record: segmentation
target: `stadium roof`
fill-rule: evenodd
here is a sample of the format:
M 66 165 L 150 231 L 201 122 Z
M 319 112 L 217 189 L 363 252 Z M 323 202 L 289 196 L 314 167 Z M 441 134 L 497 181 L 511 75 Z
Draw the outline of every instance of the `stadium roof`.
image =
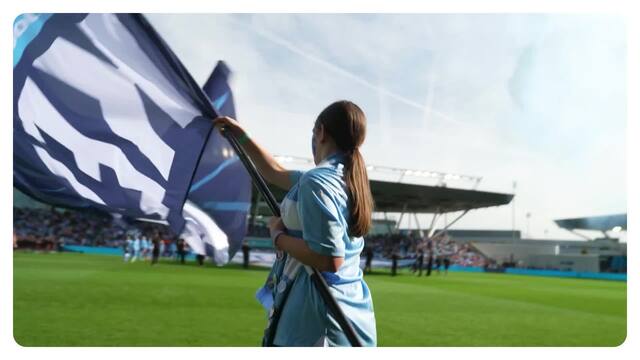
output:
M 554 220 L 559 227 L 569 230 L 588 230 L 607 231 L 616 229 L 621 230 L 627 230 L 627 213 L 623 214 L 618 214 L 602 216 L 575 218 Z
M 439 186 L 432 186 L 375 180 L 371 180 L 370 185 L 375 204 L 375 212 L 382 212 L 434 213 L 442 213 L 477 209 L 508 204 L 513 199 L 513 194 L 507 194 L 450 188 Z M 274 187 L 270 187 L 277 200 L 281 201 L 286 193 L 282 190 Z M 259 206 L 258 214 L 267 216 L 271 215 L 267 206 Z M 254 197 L 256 192 L 254 187 Z

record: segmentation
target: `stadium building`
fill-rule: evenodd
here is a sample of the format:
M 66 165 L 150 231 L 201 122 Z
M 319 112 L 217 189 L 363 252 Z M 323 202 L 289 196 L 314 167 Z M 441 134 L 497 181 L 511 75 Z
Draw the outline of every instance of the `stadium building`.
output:
M 390 254 L 399 247 L 401 256 L 400 266 L 410 266 L 414 261 L 416 245 L 428 238 L 436 239 L 444 237 L 470 252 L 474 252 L 484 259 L 483 266 L 497 270 L 509 268 L 595 273 L 601 272 L 626 273 L 626 243 L 620 242 L 616 235 L 626 230 L 626 214 L 596 217 L 555 220 L 557 225 L 581 237 L 586 240 L 547 240 L 522 238 L 521 231 L 501 230 L 467 230 L 450 228 L 470 210 L 506 205 L 513 199 L 513 195 L 475 190 L 482 178 L 469 176 L 414 170 L 370 166 L 368 170 L 400 175 L 399 181 L 369 180 L 376 207 L 376 218 L 367 240 L 372 243 L 377 239 L 382 245 L 377 249 L 375 265 L 390 266 Z M 267 205 L 254 188 L 245 242 L 253 249 L 250 262 L 267 266 L 273 262 L 273 251 L 265 219 L 272 215 Z M 51 207 L 34 200 L 14 188 L 14 207 L 25 208 L 46 209 Z M 435 184 L 426 185 L 400 182 L 407 173 L 437 180 Z M 445 181 L 465 180 L 473 183 L 473 189 L 448 188 Z M 405 216 L 413 216 L 418 229 L 400 229 L 399 224 Z M 454 220 L 439 228 L 435 225 L 443 214 L 460 213 Z M 416 214 L 433 214 L 432 221 L 425 227 L 421 227 Z M 311 163 L 309 159 L 278 156 L 279 161 Z M 579 232 L 584 230 L 601 232 L 601 237 L 590 238 Z M 279 201 L 285 196 L 285 192 L 271 186 L 271 190 Z M 401 214 L 398 220 L 388 219 L 388 213 Z M 238 253 L 233 262 L 240 261 Z

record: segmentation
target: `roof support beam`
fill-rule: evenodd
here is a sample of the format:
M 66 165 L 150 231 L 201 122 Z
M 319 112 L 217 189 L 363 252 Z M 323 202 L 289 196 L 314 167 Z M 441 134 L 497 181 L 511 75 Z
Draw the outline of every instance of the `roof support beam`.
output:
M 422 237 L 424 236 L 424 234 L 421 228 L 418 218 L 417 213 L 413 212 L 415 213 L 413 213 L 418 230 L 419 236 Z
M 587 236 L 576 231 L 576 229 L 565 229 L 567 230 L 575 235 L 576 235 L 584 239 L 589 241 L 593 240 L 593 239 Z
M 396 225 L 395 231 L 397 234 L 398 230 L 399 232 L 400 224 L 406 211 L 407 207 L 407 203 L 404 203 L 402 213 L 401 211 L 400 217 Z
M 461 214 L 450 223 L 445 226 L 442 230 L 432 236 L 435 237 L 436 237 L 447 231 L 448 229 L 465 215 L 469 212 L 469 209 L 465 209 L 467 210 L 464 210 L 462 214 Z
M 430 239 L 433 235 L 436 229 L 435 227 L 435 223 L 440 215 L 439 209 L 438 212 L 434 213 L 429 230 L 428 236 Z
M 387 215 L 387 212 L 384 212 L 384 217 L 388 232 L 388 234 L 392 234 L 393 231 L 391 227 L 390 222 Z

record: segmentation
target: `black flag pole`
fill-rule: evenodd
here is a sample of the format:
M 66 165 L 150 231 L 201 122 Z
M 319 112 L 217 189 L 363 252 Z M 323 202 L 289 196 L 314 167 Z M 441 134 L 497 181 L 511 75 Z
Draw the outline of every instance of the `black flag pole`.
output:
M 330 291 L 327 283 L 318 270 L 309 266 L 305 266 L 310 278 L 323 299 L 327 307 L 344 332 L 348 340 L 352 346 L 357 347 L 362 346 L 360 341 L 357 337 L 353 328 Z M 234 135 L 223 126 L 220 130 L 222 135 L 227 139 L 233 148 L 252 178 L 255 186 L 267 203 L 274 216 L 281 217 L 280 209 L 274 196 L 252 161 L 246 154 Z M 269 325 L 270 330 L 266 345 L 273 346 L 273 341 L 280 316 L 288 294 L 287 293 L 279 309 L 274 309 L 273 317 Z

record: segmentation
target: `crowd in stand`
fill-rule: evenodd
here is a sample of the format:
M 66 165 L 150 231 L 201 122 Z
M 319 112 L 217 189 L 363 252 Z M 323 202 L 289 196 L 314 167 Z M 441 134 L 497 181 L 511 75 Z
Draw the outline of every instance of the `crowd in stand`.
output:
M 431 239 L 431 246 L 427 238 L 408 234 L 384 234 L 364 237 L 366 244 L 371 247 L 375 255 L 384 258 L 390 258 L 395 254 L 398 259 L 415 259 L 420 252 L 427 256 L 432 256 L 437 260 L 438 258 L 447 259 L 453 264 L 464 266 L 477 266 L 481 267 L 485 265 L 486 259 L 472 248 L 470 244 L 459 244 L 446 234 L 439 235 Z
M 468 244 L 461 244 L 455 254 L 451 258 L 452 263 L 457 264 L 462 266 L 473 267 L 484 267 L 489 263 L 489 259 L 487 259 L 475 250 Z
M 160 256 L 174 256 L 179 239 L 164 225 L 142 222 L 127 222 L 97 211 L 77 211 L 37 208 L 14 208 L 14 247 L 47 250 L 58 250 L 65 245 L 103 246 L 127 248 L 131 240 L 140 238 L 142 253 L 151 252 L 153 241 L 159 241 Z M 433 238 L 430 246 L 425 238 L 411 234 L 393 233 L 395 234 L 375 235 L 365 237 L 366 246 L 371 248 L 375 258 L 391 259 L 395 253 L 397 259 L 415 259 L 420 251 L 425 255 L 449 260 L 451 264 L 463 266 L 485 266 L 486 259 L 478 253 L 468 244 L 458 244 L 445 233 Z M 257 224 L 248 227 L 248 236 L 269 237 L 269 230 L 265 225 Z
M 58 250 L 65 245 L 124 247 L 128 239 L 132 236 L 147 240 L 149 243 L 158 240 L 163 249 L 162 253 L 166 255 L 176 241 L 176 237 L 168 227 L 159 224 L 138 222 L 130 223 L 97 211 L 75 211 L 40 208 L 13 208 L 15 245 L 19 248 L 31 248 L 39 250 Z
M 445 233 L 433 238 L 431 248 L 428 247 L 426 238 L 411 234 L 393 233 L 391 234 L 382 234 L 365 236 L 365 244 L 372 249 L 375 258 L 390 259 L 395 253 L 398 259 L 415 259 L 420 249 L 427 256 L 430 254 L 436 259 L 441 258 L 447 258 L 451 264 L 468 267 L 473 266 L 481 267 L 486 265 L 487 261 L 485 258 L 472 248 L 472 246 L 466 243 L 459 244 Z M 269 230 L 265 225 L 258 224 L 249 227 L 248 236 L 269 237 Z

